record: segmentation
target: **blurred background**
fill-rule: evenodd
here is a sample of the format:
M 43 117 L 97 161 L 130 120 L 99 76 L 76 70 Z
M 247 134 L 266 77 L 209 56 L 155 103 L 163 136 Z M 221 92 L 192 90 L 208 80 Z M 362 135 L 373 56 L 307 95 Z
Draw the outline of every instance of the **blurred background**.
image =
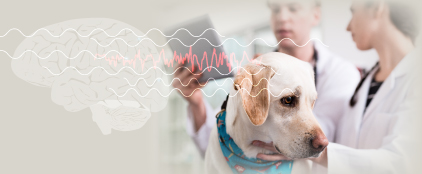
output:
M 68 112 L 51 101 L 50 89 L 36 87 L 16 77 L 10 67 L 10 59 L 5 53 L 0 53 L 1 79 L 8 82 L 1 85 L 0 157 L 0 173 L 128 173 L 176 173 L 191 174 L 202 173 L 204 162 L 186 131 L 186 113 L 187 103 L 176 91 L 169 96 L 167 107 L 158 113 L 154 113 L 145 126 L 138 130 L 129 132 L 114 131 L 109 135 L 103 135 L 92 120 L 89 108 L 75 113 Z M 30 34 L 42 27 L 63 21 L 80 18 L 110 18 L 132 25 L 145 33 L 152 28 L 165 29 L 179 23 L 205 14 L 209 15 L 216 29 L 222 35 L 234 38 L 244 45 L 248 44 L 255 38 L 264 38 L 271 46 L 277 43 L 269 25 L 270 13 L 265 0 L 214 0 L 210 1 L 198 0 L 160 0 L 118 1 L 114 2 L 104 1 L 43 1 L 9 1 L 0 7 L 0 36 L 12 28 L 19 28 L 24 34 Z M 368 69 L 378 60 L 374 51 L 359 52 L 346 28 L 351 16 L 349 0 L 322 0 L 322 20 L 319 26 L 314 29 L 312 38 L 319 38 L 333 52 L 363 69 Z M 224 49 L 229 53 L 235 53 L 238 58 L 245 52 L 251 57 L 257 53 L 264 53 L 275 49 L 259 41 L 255 42 L 250 47 L 241 47 L 233 41 L 224 42 Z M 0 40 L 1 48 L 12 54 L 18 45 L 24 38 L 19 32 L 12 32 Z M 215 109 L 219 107 L 227 94 L 219 90 L 214 97 L 205 97 Z M 164 44 L 167 40 L 158 32 L 151 32 L 147 35 L 158 44 Z M 203 90 L 208 94 L 212 94 L 217 86 L 225 80 L 209 83 Z M 164 47 L 167 55 L 173 55 L 169 47 Z M 227 82 L 225 88 L 231 87 Z

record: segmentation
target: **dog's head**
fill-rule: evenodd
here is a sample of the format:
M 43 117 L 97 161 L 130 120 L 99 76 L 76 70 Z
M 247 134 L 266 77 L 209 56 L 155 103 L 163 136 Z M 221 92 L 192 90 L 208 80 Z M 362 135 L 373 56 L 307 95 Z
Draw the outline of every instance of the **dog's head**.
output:
M 312 111 L 317 95 L 314 80 L 314 73 L 311 65 L 308 63 L 282 53 L 268 53 L 258 58 L 258 63 L 251 63 L 247 65 L 239 71 L 235 78 L 234 90 L 240 94 L 239 105 L 242 105 L 238 111 L 237 117 L 247 117 L 245 118 L 236 118 L 232 125 L 241 124 L 244 130 L 247 138 L 242 138 L 243 144 L 250 144 L 252 140 L 272 141 L 277 151 L 285 156 L 293 159 L 300 158 L 314 157 L 319 155 L 324 149 L 328 145 L 328 141 L 315 118 Z

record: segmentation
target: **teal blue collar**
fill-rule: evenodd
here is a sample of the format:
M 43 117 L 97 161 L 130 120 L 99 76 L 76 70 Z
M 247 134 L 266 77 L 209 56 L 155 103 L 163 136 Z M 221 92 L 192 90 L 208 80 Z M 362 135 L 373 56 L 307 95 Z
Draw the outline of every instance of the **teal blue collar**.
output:
M 275 173 L 290 174 L 293 165 L 293 161 L 284 161 L 286 160 L 278 161 L 267 161 L 254 158 L 249 158 L 245 156 L 243 152 L 235 143 L 228 133 L 227 135 L 225 121 L 226 113 L 223 109 L 217 116 L 217 123 L 219 140 L 222 151 L 226 161 L 232 170 L 234 174 L 240 173 L 248 174 L 265 173 Z

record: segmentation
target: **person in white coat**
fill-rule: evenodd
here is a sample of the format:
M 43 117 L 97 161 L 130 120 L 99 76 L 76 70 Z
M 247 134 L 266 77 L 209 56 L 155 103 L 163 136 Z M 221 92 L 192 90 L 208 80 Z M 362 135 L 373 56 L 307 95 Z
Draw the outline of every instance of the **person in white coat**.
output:
M 277 40 L 280 41 L 284 38 L 291 38 L 296 44 L 305 46 L 299 47 L 289 40 L 282 41 L 279 45 L 277 51 L 289 54 L 301 60 L 311 63 L 314 67 L 315 73 L 316 89 L 318 93 L 318 99 L 315 104 L 314 113 L 324 132 L 329 141 L 333 141 L 336 128 L 339 120 L 348 104 L 348 100 L 352 95 L 356 86 L 360 79 L 360 74 L 357 68 L 351 63 L 332 53 L 324 46 L 318 42 L 310 42 L 306 44 L 310 39 L 311 29 L 319 23 L 320 17 L 320 3 L 316 0 L 295 1 L 293 0 L 269 0 L 268 5 L 271 10 L 271 25 L 274 33 Z M 193 95 L 184 98 L 189 102 L 187 122 L 187 132 L 192 137 L 202 156 L 204 156 L 208 143 L 210 133 L 216 122 L 215 116 L 220 109 L 211 107 L 203 97 L 201 90 L 194 89 L 202 87 L 197 83 L 192 82 L 186 87 L 179 83 L 174 83 L 173 86 L 180 89 L 184 95 Z M 175 78 L 180 78 L 182 83 L 186 84 L 193 78 L 200 78 L 187 71 L 179 71 L 175 73 Z
M 353 16 L 347 28 L 351 33 L 358 48 L 362 50 L 375 49 L 379 56 L 379 61 L 361 81 L 357 87 L 353 96 L 350 100 L 346 115 L 340 121 L 336 131 L 336 138 L 335 143 L 330 143 L 320 157 L 311 160 L 326 167 L 328 173 L 368 173 L 372 174 L 399 173 L 420 173 L 420 162 L 422 142 L 419 134 L 422 126 L 421 117 L 422 110 L 420 106 L 422 99 L 422 86 L 420 74 L 416 70 L 421 68 L 416 65 L 421 63 L 421 54 L 416 50 L 414 45 L 418 30 L 416 15 L 411 13 L 412 11 L 409 5 L 381 0 L 374 1 L 368 0 L 355 0 L 351 8 Z M 258 154 L 259 159 L 276 160 L 287 159 L 280 155 L 271 155 Z M 269 144 L 259 143 L 261 147 L 275 150 Z

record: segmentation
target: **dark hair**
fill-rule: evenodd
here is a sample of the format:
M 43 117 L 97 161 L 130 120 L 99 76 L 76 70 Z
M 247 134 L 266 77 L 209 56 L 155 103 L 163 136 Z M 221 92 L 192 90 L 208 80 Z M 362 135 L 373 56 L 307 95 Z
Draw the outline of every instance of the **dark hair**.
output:
M 357 101 L 356 101 L 355 97 L 357 93 L 361 87 L 363 83 L 366 79 L 369 74 L 378 66 L 379 62 L 378 62 L 370 69 L 372 70 L 368 71 L 360 81 L 354 92 L 354 93 L 349 102 L 349 105 L 352 107 L 354 107 Z

